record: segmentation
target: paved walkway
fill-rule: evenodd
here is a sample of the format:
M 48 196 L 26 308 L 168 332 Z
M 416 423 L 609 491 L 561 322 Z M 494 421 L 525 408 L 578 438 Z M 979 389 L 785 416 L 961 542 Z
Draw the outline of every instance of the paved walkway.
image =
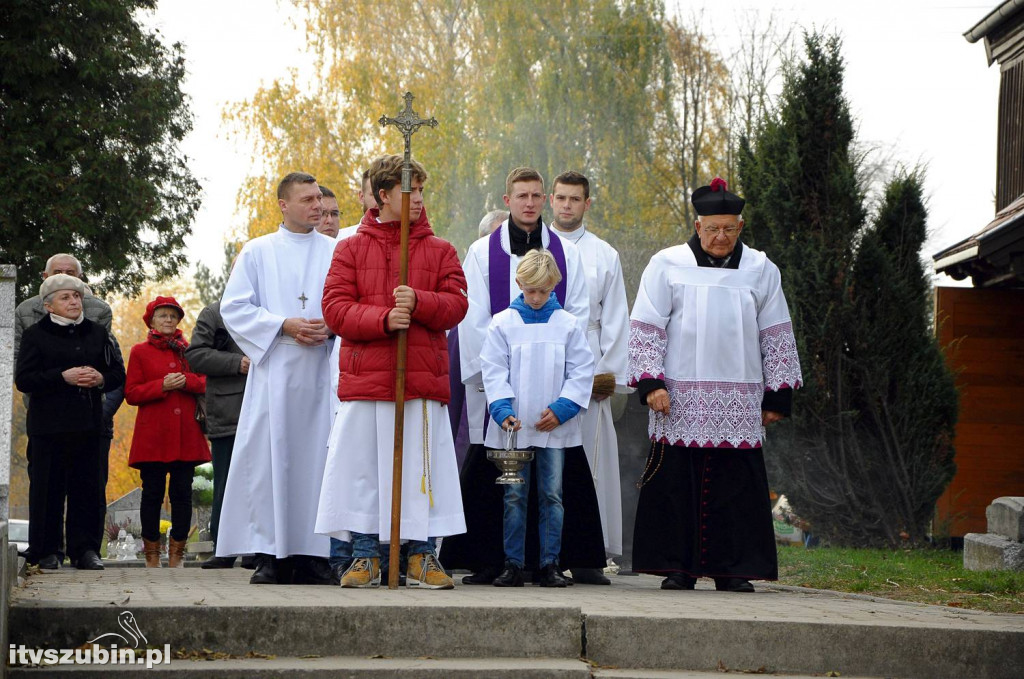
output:
M 661 591 L 659 578 L 651 576 L 612 576 L 613 586 L 577 586 L 561 589 L 535 587 L 503 589 L 459 584 L 451 591 L 432 591 L 408 588 L 391 591 L 386 588 L 357 590 L 323 586 L 257 586 L 247 583 L 252 571 L 239 568 L 219 570 L 181 569 L 108 568 L 104 571 L 78 571 L 70 568 L 27 577 L 25 587 L 13 591 L 12 606 L 67 604 L 110 604 L 135 608 L 152 606 L 277 607 L 407 606 L 421 604 L 445 607 L 511 607 L 548 608 L 579 607 L 584 614 L 670 618 L 713 618 L 719 620 L 748 620 L 802 622 L 842 621 L 849 624 L 896 625 L 1024 632 L 1024 615 L 1003 615 L 760 583 L 755 594 L 714 592 L 712 581 L 701 580 L 696 591 Z

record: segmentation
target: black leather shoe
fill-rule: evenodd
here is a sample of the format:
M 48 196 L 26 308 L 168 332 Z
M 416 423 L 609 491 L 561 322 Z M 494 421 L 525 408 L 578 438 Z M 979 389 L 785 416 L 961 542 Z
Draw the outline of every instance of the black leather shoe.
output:
M 224 569 L 233 568 L 237 557 L 221 557 L 213 556 L 202 562 L 200 567 L 203 569 Z
M 509 561 L 507 561 L 502 572 L 493 580 L 492 584 L 497 587 L 524 587 L 524 582 L 521 567 Z
M 593 568 L 573 568 L 571 571 L 574 582 L 578 584 L 599 585 L 611 585 L 610 579 L 603 573 L 601 569 Z
M 549 564 L 539 569 L 539 573 L 538 584 L 542 587 L 554 587 L 563 588 L 568 586 L 568 581 L 565 577 L 559 570 L 555 564 Z
M 715 578 L 716 590 L 721 591 L 751 593 L 755 591 L 753 585 L 747 580 L 739 578 Z
M 293 571 L 292 584 L 317 585 L 332 585 L 332 571 L 326 558 L 307 556 L 295 556 L 293 560 Z
M 331 585 L 340 586 L 341 580 L 346 570 L 351 566 L 352 560 L 350 559 L 346 559 L 335 565 L 329 565 L 331 572 Z
M 277 561 L 273 555 L 259 554 L 257 557 L 257 566 L 250 579 L 250 584 L 279 584 L 277 566 Z
M 499 573 L 499 569 L 488 567 L 470 575 L 464 576 L 461 583 L 468 585 L 491 585 Z
M 661 582 L 661 589 L 666 590 L 695 590 L 696 579 L 685 575 L 681 573 L 672 573 Z
M 75 561 L 75 567 L 80 570 L 104 570 L 104 566 L 100 557 L 94 550 L 87 550 Z
M 58 570 L 60 567 L 60 561 L 56 555 L 49 555 L 40 559 L 37 565 L 41 570 Z
M 258 561 L 256 555 L 251 554 L 242 556 L 240 562 L 240 567 L 245 569 L 254 570 L 258 565 Z

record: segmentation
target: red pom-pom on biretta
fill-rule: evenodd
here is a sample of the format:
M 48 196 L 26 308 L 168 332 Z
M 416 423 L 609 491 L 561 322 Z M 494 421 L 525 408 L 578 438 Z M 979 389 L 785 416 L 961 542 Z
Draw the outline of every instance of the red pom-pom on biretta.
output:
M 728 187 L 726 181 L 720 177 L 715 177 L 710 183 L 710 187 L 713 192 L 726 191 Z

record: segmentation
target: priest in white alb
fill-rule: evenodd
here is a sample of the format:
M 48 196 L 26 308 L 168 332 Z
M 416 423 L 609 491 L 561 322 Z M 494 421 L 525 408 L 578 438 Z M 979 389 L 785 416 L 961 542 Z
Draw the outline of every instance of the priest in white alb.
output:
M 622 555 L 622 515 L 618 449 L 610 397 L 614 392 L 625 393 L 632 391 L 627 385 L 627 344 L 629 333 L 629 312 L 619 254 L 612 246 L 589 230 L 584 218 L 591 204 L 589 179 L 580 173 L 568 170 L 554 178 L 550 198 L 554 217 L 552 225 L 561 238 L 574 243 L 580 252 L 586 277 L 590 310 L 587 328 L 587 337 L 596 362 L 594 385 L 588 408 L 580 416 L 584 447 L 593 477 L 600 509 L 606 556 Z M 574 568 L 572 572 L 575 583 L 608 585 L 611 581 L 599 570 Z
M 693 589 L 697 578 L 712 577 L 718 590 L 753 593 L 752 580 L 777 580 L 777 560 L 767 477 L 762 450 L 765 426 L 790 414 L 792 393 L 803 380 L 779 269 L 761 252 L 741 244 L 743 199 L 727 190 L 726 182 L 717 177 L 710 185 L 694 190 L 691 199 L 697 214 L 695 235 L 686 243 L 657 252 L 644 271 L 632 313 L 629 346 L 629 378 L 650 410 L 649 431 L 651 450 L 641 478 L 633 545 L 633 571 L 663 575 L 662 589 Z
M 322 317 L 321 297 L 335 242 L 315 229 L 322 215 L 321 193 L 314 177 L 304 173 L 290 173 L 278 186 L 278 203 L 284 219 L 276 232 L 249 241 L 243 246 L 228 281 L 221 302 L 221 313 L 227 330 L 251 362 L 227 480 L 218 533 L 217 556 L 257 553 L 257 566 L 251 584 L 330 584 L 328 537 L 313 532 L 331 425 L 329 333 Z

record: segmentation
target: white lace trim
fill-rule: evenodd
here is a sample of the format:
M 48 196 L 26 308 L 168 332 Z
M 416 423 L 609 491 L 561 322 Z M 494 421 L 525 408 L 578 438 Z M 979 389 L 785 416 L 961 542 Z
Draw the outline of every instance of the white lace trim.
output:
M 667 349 L 667 335 L 664 329 L 639 321 L 631 321 L 628 344 L 629 364 L 628 370 L 629 386 L 636 386 L 641 379 L 655 378 L 664 379 L 664 359 Z
M 716 447 L 751 448 L 760 446 L 764 431 L 761 422 L 762 386 L 757 383 L 746 383 L 672 380 L 665 378 L 670 400 L 670 413 L 668 417 L 650 412 L 649 433 L 652 439 L 665 441 L 671 445 L 687 447 Z
M 802 383 L 802 374 L 791 322 L 787 321 L 761 330 L 759 334 L 760 349 L 762 357 L 764 386 L 766 390 L 777 391 L 782 388 L 798 388 Z

